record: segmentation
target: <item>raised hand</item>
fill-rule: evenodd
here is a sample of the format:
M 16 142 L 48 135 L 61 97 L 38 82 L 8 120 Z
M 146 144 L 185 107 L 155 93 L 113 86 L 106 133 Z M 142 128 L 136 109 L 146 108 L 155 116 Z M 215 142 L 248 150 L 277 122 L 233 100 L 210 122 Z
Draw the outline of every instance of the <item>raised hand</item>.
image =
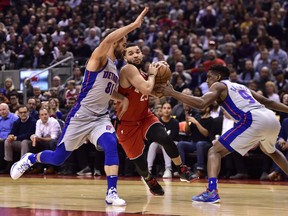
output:
M 145 7 L 143 11 L 141 13 L 136 19 L 134 22 L 137 28 L 140 28 L 142 24 L 142 23 L 144 20 L 144 18 L 147 13 L 149 9 L 148 7 Z

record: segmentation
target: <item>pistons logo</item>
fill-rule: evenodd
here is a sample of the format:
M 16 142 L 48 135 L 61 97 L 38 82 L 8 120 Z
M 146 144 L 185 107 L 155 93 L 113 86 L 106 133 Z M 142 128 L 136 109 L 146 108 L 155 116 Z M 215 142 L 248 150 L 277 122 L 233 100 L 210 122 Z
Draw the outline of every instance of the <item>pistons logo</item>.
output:
M 106 130 L 111 130 L 112 128 L 112 126 L 111 125 L 107 125 L 106 128 Z

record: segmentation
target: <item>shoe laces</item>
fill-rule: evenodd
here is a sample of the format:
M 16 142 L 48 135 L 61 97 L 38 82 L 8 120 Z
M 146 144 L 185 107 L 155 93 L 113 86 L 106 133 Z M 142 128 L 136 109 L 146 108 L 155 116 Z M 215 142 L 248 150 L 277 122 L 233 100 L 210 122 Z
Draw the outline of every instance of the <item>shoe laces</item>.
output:
M 151 177 L 151 179 L 147 181 L 149 184 L 155 187 L 158 185 L 158 184 L 155 178 L 153 177 Z
M 113 199 L 119 199 L 118 193 L 117 193 L 116 189 L 112 188 L 114 189 L 110 189 L 108 192 L 108 196 Z
M 181 173 L 188 175 L 189 173 L 188 167 L 185 165 L 183 165 L 180 170 L 181 170 Z
M 22 164 L 19 166 L 18 170 L 21 174 L 25 172 L 26 170 L 30 168 L 30 165 L 28 159 L 26 160 L 28 161 L 26 161 Z

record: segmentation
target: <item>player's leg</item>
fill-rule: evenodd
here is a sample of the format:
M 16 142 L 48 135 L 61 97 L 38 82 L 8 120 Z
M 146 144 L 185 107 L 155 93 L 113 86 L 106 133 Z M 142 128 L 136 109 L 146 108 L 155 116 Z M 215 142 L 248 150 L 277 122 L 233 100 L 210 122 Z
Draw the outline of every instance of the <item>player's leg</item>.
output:
M 263 124 L 263 128 L 261 128 L 261 131 L 263 131 L 262 139 L 260 139 L 264 141 L 260 141 L 260 147 L 263 152 L 273 159 L 274 162 L 284 171 L 287 176 L 288 174 L 288 162 L 286 158 L 282 152 L 275 148 L 276 141 L 281 127 L 278 121 L 274 116 L 276 116 L 271 112 L 271 116 L 272 114 L 274 118 L 269 118 L 269 115 L 268 115 L 261 117 L 265 119 L 266 117 L 266 124 Z
M 127 156 L 135 165 L 138 173 L 149 188 L 151 193 L 154 195 L 163 195 L 164 193 L 163 189 L 157 181 L 156 178 L 151 175 L 148 170 L 147 159 L 146 154 L 144 154 L 145 145 L 144 144 L 144 140 L 143 142 L 144 136 L 143 131 L 146 131 L 147 129 L 142 127 L 146 125 L 144 124 L 143 124 L 132 126 L 120 124 L 118 127 L 118 132 L 121 131 L 125 132 L 123 133 L 117 133 L 119 141 L 123 148 Z
M 180 176 L 180 180 L 189 182 L 193 180 L 193 174 L 187 167 L 187 166 L 182 164 L 182 161 L 177 147 L 174 142 L 169 136 L 166 131 L 164 126 L 162 124 L 158 123 L 153 123 L 148 129 L 146 135 L 147 140 L 151 142 L 156 142 L 160 144 L 164 148 L 166 152 L 172 160 L 173 162 L 176 166 L 178 170 Z
M 143 152 L 141 155 L 136 158 L 132 159 L 131 159 L 135 165 L 138 173 L 142 178 L 149 188 L 151 193 L 154 195 L 160 195 L 160 196 L 164 195 L 164 191 L 160 184 L 157 181 L 155 177 L 151 175 L 151 174 L 148 170 L 147 160 L 145 155 Z
M 262 145 L 260 145 L 261 150 L 267 155 L 272 158 L 272 159 L 283 171 L 287 176 L 288 174 L 288 162 L 286 158 L 282 152 L 275 148 L 275 151 L 273 153 L 269 153 L 264 149 Z
M 106 203 L 110 205 L 119 206 L 127 205 L 126 204 L 126 202 L 118 196 L 117 189 L 118 176 L 119 160 L 117 148 L 117 139 L 115 133 L 105 132 L 107 133 L 104 133 L 98 138 L 97 143 L 103 150 L 105 154 L 105 158 L 104 167 L 107 178 L 107 184 L 108 184 L 106 196 Z
M 217 187 L 218 189 L 218 177 L 221 167 L 221 158 L 230 153 L 228 149 L 227 149 L 218 141 L 216 141 L 213 146 L 209 149 L 208 154 L 207 170 L 208 174 L 208 187 L 206 191 L 205 191 L 201 194 L 192 197 L 192 201 L 199 202 L 217 203 L 220 202 L 220 196 L 219 198 Z
M 94 121 L 93 128 L 87 139 L 96 146 L 96 149 L 102 149 L 105 155 L 104 168 L 107 178 L 107 184 L 106 203 L 112 205 L 119 206 L 126 205 L 125 200 L 119 198 L 117 191 L 118 173 L 119 163 L 119 159 L 117 147 L 118 144 L 114 128 L 108 115 L 106 115 L 96 119 L 98 121 Z

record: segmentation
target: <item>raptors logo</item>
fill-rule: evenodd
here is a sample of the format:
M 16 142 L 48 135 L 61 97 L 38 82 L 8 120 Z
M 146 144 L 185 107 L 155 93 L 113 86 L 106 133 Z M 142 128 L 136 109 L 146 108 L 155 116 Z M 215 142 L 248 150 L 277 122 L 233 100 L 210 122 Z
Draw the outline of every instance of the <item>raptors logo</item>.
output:
M 33 82 L 37 83 L 39 81 L 39 77 L 38 76 L 34 76 L 31 78 L 31 82 Z

